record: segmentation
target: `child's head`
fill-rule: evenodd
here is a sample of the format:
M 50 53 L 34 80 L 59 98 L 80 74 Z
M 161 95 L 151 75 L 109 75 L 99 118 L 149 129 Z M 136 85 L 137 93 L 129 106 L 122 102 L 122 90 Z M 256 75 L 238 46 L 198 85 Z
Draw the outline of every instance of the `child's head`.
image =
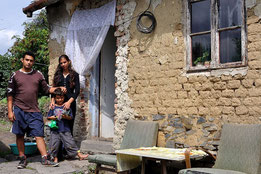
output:
M 63 104 L 64 102 L 64 95 L 61 89 L 62 88 L 58 88 L 54 90 L 54 95 L 55 103 L 59 105 Z

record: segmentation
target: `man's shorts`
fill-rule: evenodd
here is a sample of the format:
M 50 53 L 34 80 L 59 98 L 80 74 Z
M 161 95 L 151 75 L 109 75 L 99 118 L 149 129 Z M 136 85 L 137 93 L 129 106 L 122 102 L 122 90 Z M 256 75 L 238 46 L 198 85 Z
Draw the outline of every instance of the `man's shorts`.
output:
M 12 132 L 13 133 L 17 135 L 25 135 L 25 132 L 29 138 L 30 136 L 37 137 L 44 137 L 44 126 L 43 117 L 41 113 L 39 112 L 25 112 L 18 107 L 16 106 L 14 106 L 14 110 L 15 118 L 16 119 L 13 123 Z

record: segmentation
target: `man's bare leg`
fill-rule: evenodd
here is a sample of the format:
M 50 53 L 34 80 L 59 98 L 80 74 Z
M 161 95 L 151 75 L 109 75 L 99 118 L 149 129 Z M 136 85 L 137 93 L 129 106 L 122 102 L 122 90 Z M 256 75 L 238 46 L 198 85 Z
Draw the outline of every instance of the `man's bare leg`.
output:
M 20 158 L 21 156 L 25 156 L 24 152 L 25 152 L 24 137 L 24 135 L 16 135 L 16 142 L 19 153 Z
M 25 152 L 24 137 L 23 135 L 16 135 L 16 142 L 19 154 L 19 157 L 20 161 L 17 167 L 18 169 L 22 169 L 26 168 L 27 164 L 26 157 L 24 153 Z
M 45 141 L 44 141 L 43 137 L 35 137 L 36 139 L 37 147 L 41 155 L 42 156 L 46 156 L 47 154 Z

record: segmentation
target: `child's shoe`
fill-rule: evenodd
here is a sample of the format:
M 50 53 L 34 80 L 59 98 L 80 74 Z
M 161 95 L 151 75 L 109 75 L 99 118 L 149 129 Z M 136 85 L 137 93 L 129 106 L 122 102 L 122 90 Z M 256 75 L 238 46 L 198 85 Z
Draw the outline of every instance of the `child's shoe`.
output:
M 47 156 L 43 156 L 42 159 L 41 164 L 42 162 L 42 165 L 50 166 L 54 167 L 58 167 L 59 165 L 59 163 L 54 162 L 50 160 L 49 160 Z

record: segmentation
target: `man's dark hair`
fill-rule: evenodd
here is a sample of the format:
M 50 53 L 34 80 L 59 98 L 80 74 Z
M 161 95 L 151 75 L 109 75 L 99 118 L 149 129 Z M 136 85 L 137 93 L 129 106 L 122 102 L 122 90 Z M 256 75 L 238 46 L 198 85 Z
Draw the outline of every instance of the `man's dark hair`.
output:
M 35 61 L 35 54 L 29 51 L 25 52 L 23 55 L 23 60 L 27 54 L 28 55 L 34 58 Z
M 55 96 L 59 95 L 60 96 L 64 96 L 64 93 L 63 93 L 61 88 L 56 88 L 54 91 L 53 95 Z

